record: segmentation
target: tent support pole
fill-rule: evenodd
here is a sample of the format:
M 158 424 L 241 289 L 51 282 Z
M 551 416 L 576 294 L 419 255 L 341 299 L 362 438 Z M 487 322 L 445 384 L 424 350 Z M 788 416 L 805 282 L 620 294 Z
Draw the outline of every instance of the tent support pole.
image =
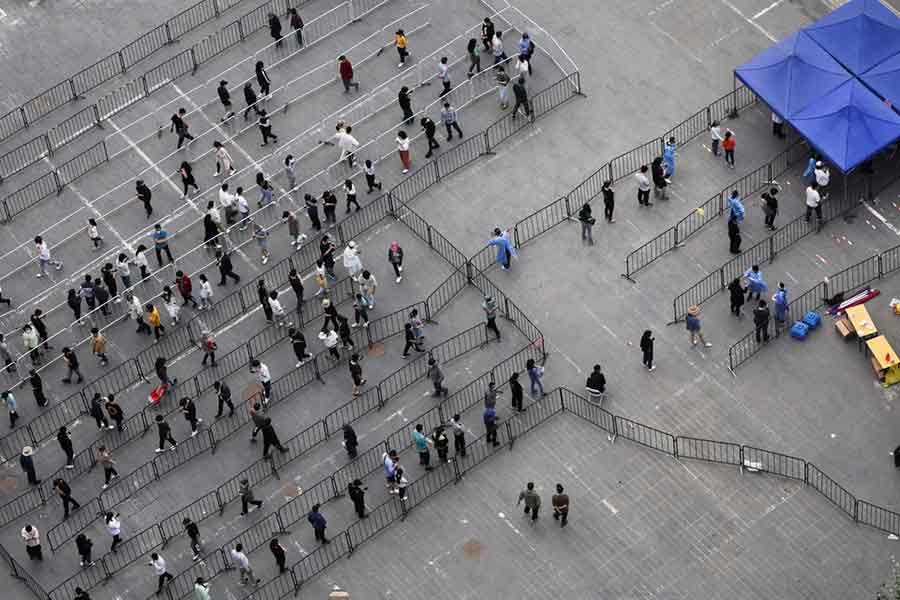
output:
M 738 88 L 736 75 L 733 74 L 733 90 L 732 97 L 733 103 L 730 111 L 728 115 L 728 119 L 735 119 L 739 116 L 737 108 L 737 88 Z

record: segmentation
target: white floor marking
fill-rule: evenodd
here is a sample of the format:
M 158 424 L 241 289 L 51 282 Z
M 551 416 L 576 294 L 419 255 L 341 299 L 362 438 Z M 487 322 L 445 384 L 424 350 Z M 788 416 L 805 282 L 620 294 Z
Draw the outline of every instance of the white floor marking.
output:
M 608 508 L 615 516 L 619 512 L 608 500 L 604 499 L 603 498 L 602 503 L 606 508 Z
M 673 36 L 658 25 L 654 21 L 650 21 L 651 26 L 661 34 L 672 42 L 673 44 L 698 63 L 703 64 L 703 61 L 698 57 L 689 49 L 680 42 Z
M 756 29 L 765 36 L 772 42 L 778 42 L 777 38 L 760 25 L 747 16 L 728 0 L 719 0 L 747 23 Z
M 162 180 L 170 185 L 177 193 L 180 197 L 182 194 L 182 189 L 178 187 L 160 167 L 110 118 L 105 119 L 122 138 L 138 155 L 142 159 L 151 167 Z
M 756 20 L 758 19 L 773 9 L 782 4 L 784 0 L 777 0 L 771 4 L 754 15 L 753 14 L 752 20 Z

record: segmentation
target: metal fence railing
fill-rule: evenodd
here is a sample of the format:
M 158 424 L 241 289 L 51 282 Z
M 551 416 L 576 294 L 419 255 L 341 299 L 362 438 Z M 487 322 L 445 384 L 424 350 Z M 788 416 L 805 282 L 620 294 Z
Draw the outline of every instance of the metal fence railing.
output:
M 239 4 L 241 0 L 201 0 L 125 46 L 50 88 L 0 117 L 0 141 L 4 140 L 72 101 L 82 98 L 85 93 L 120 75 L 166 46 Z M 268 0 L 265 5 L 266 12 L 286 14 L 290 8 L 302 6 L 304 0 Z M 250 34 L 266 24 L 262 23 L 259 27 L 242 31 L 242 37 Z M 9 174 L 4 171 L 0 171 L 0 181 Z
M 776 230 L 771 235 L 729 260 L 674 298 L 673 303 L 673 319 L 670 324 L 682 320 L 691 305 L 700 305 L 714 297 L 734 279 L 742 276 L 753 264 L 760 265 L 773 262 L 777 255 L 785 251 L 809 235 L 818 233 L 823 225 L 846 214 L 864 202 L 872 199 L 879 193 L 900 178 L 900 156 L 875 160 L 876 169 L 874 175 L 856 172 L 846 176 L 834 176 L 833 192 L 830 199 L 822 204 L 823 219 L 819 225 L 813 221 L 807 222 L 804 216 L 799 216 Z
M 793 300 L 789 302 L 786 320 L 787 324 L 800 320 L 808 312 L 817 310 L 826 305 L 826 299 L 841 293 L 848 294 L 891 275 L 900 269 L 900 244 L 887 250 L 869 257 L 836 273 L 825 278 Z M 729 367 L 734 375 L 737 368 L 745 363 L 764 347 L 764 343 L 756 340 L 755 330 L 748 333 L 729 347 Z M 780 337 L 784 330 L 776 329 L 773 337 Z

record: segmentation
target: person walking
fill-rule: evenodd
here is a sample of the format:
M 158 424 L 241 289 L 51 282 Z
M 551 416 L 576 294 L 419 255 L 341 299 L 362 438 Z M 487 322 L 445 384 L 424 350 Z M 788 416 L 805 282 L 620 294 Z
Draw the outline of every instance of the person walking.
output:
M 457 413 L 452 416 L 448 423 L 453 433 L 455 454 L 461 458 L 465 458 L 466 454 L 465 429 L 461 421 L 461 416 Z
M 342 428 L 343 436 L 343 444 L 348 456 L 351 460 L 357 458 L 358 438 L 356 433 L 352 426 L 348 423 L 345 423 Z
M 491 45 L 495 32 L 495 26 L 489 17 L 485 17 L 481 26 L 481 40 L 485 51 L 491 51 Z
M 700 311 L 700 307 L 696 305 L 692 305 L 688 309 L 686 317 L 686 328 L 689 333 L 689 338 L 692 345 L 696 345 L 698 340 L 707 348 L 712 347 L 711 343 L 705 341 L 701 331 Z
M 402 119 L 408 126 L 413 124 L 414 113 L 411 106 L 411 96 L 413 92 L 406 86 L 402 86 L 398 94 L 398 104 L 403 113 Z
M 661 200 L 668 200 L 667 189 L 669 182 L 666 176 L 662 157 L 658 156 L 651 162 L 651 175 L 653 180 L 654 190 L 654 197 Z
M 587 241 L 590 245 L 594 245 L 594 241 L 592 235 L 592 228 L 595 223 L 595 220 L 592 216 L 592 211 L 589 204 L 585 203 L 578 212 L 578 219 L 581 224 L 581 237 L 582 241 Z
M 493 58 L 493 63 L 495 66 L 504 62 L 508 58 L 504 50 L 502 38 L 503 32 L 498 30 L 496 30 L 491 41 L 491 50 Z
M 351 239 L 348 243 L 342 254 L 342 259 L 343 265 L 351 279 L 355 281 L 359 281 L 361 274 L 363 270 L 363 266 L 360 257 L 360 250 L 356 242 Z
M 268 24 L 271 37 L 275 40 L 274 46 L 277 48 L 281 48 L 283 43 L 282 36 L 282 26 L 278 17 L 273 13 L 268 13 Z
M 375 295 L 378 286 L 377 281 L 373 274 L 369 270 L 364 269 L 359 280 L 359 290 L 362 295 L 371 309 L 374 309 L 376 304 Z
M 502 65 L 494 67 L 495 73 L 495 81 L 498 91 L 500 110 L 506 110 L 509 105 L 509 87 L 511 82 L 511 78 Z
M 297 271 L 296 268 L 291 268 L 289 272 L 288 279 L 289 284 L 295 295 L 298 309 L 305 302 L 304 297 L 304 292 L 303 279 Z
M 745 294 L 747 290 L 742 284 L 740 277 L 735 277 L 728 286 L 728 288 L 730 299 L 730 310 L 733 315 L 738 317 L 742 316 L 741 308 L 745 301 Z
M 213 386 L 216 393 L 217 401 L 217 412 L 215 416 L 217 418 L 222 416 L 224 407 L 226 404 L 229 408 L 229 417 L 233 417 L 235 408 L 231 396 L 231 391 L 229 386 L 223 381 L 214 381 Z
M 178 169 L 181 177 L 183 188 L 183 199 L 187 199 L 189 196 L 189 187 L 193 187 L 196 193 L 200 191 L 192 172 L 192 168 L 189 162 L 183 161 Z
M 253 505 L 257 510 L 260 509 L 263 504 L 263 500 L 256 500 L 248 479 L 244 478 L 239 483 L 239 493 L 241 500 L 242 509 L 240 513 L 242 516 L 248 514 L 249 505 Z
M 116 461 L 112 458 L 112 452 L 105 446 L 101 445 L 98 449 L 97 454 L 97 462 L 103 467 L 104 473 L 104 482 L 102 489 L 107 489 L 111 480 L 117 478 L 118 478 L 118 472 L 115 468 Z
M 209 584 L 202 576 L 198 576 L 195 580 L 193 587 L 193 589 L 195 600 L 210 600 Z
M 726 129 L 722 142 L 722 147 L 724 151 L 726 164 L 733 170 L 735 167 L 735 153 L 736 142 L 734 134 L 731 130 Z
M 117 547 L 121 542 L 121 521 L 119 513 L 110 512 L 106 512 L 104 516 L 105 527 L 108 535 L 112 538 L 110 549 L 110 552 L 115 553 L 117 552 Z
M 717 157 L 719 156 L 719 148 L 723 138 L 721 127 L 719 121 L 715 120 L 711 124 L 709 129 L 712 154 Z
M 770 311 L 765 300 L 760 299 L 757 306 L 753 312 L 753 317 L 755 328 L 755 338 L 757 343 L 765 342 L 769 342 L 769 329 Z
M 480 73 L 481 71 L 481 62 L 480 58 L 481 50 L 475 37 L 468 40 L 467 49 L 467 54 L 469 58 L 470 65 L 467 71 L 467 78 L 472 78 L 473 72 Z
M 553 519 L 560 521 L 560 526 L 564 528 L 567 524 L 567 521 L 569 509 L 569 496 L 564 493 L 564 487 L 558 483 L 556 485 L 556 493 L 552 497 Z
M 213 333 L 208 330 L 203 330 L 200 337 L 199 344 L 200 347 L 203 352 L 203 357 L 200 365 L 206 367 L 208 360 L 212 368 L 217 366 L 215 354 L 217 346 Z
M 397 241 L 392 241 L 388 250 L 388 261 L 391 265 L 394 271 L 396 277 L 395 282 L 399 284 L 402 280 L 403 264 L 404 252 Z
M 70 505 L 73 510 L 78 510 L 82 506 L 72 496 L 71 487 L 61 478 L 57 478 L 54 482 L 54 489 L 62 501 L 64 512 L 63 521 L 67 520 L 69 515 Z
M 136 199 L 142 202 L 145 212 L 147 220 L 152 216 L 153 212 L 152 201 L 152 190 L 147 186 L 143 180 L 138 179 L 136 182 Z
M 323 194 L 322 199 L 323 211 L 326 223 L 331 223 L 330 227 L 336 225 L 336 209 L 338 202 L 337 198 L 330 190 L 326 190 Z M 326 259 L 326 267 L 333 268 L 333 260 L 329 266 L 329 259 Z M 333 276 L 333 272 L 329 274 Z
M 355 300 L 353 304 L 354 314 L 354 322 L 351 326 L 352 328 L 356 328 L 360 326 L 364 327 L 368 327 L 369 323 L 369 316 L 368 314 L 369 306 L 362 294 L 357 293 L 355 296 Z
M 167 441 L 170 445 L 170 451 L 175 451 L 177 447 L 177 443 L 172 436 L 171 430 L 171 426 L 168 424 L 163 415 L 156 415 L 155 420 L 158 432 L 158 443 L 155 452 L 160 453 L 164 452 L 164 446 Z
M 368 381 L 363 377 L 362 368 L 359 362 L 360 358 L 357 353 L 353 353 L 350 357 L 348 364 L 352 382 L 352 397 L 358 397 L 361 393 L 360 389 Z
M 32 366 L 38 367 L 42 362 L 42 354 L 40 346 L 40 340 L 38 335 L 31 324 L 24 324 L 22 331 L 22 342 L 25 350 L 31 360 Z
M 515 72 L 518 76 L 525 77 L 526 75 L 530 75 L 530 69 L 531 71 L 530 63 L 525 54 L 519 54 L 517 58 L 516 63 L 514 67 Z
M 662 158 L 665 165 L 665 176 L 669 181 L 674 176 L 676 168 L 677 146 L 675 137 L 671 136 L 664 145 Z
M 76 383 L 79 384 L 83 382 L 84 378 L 80 371 L 80 363 L 74 351 L 68 347 L 64 347 L 62 350 L 62 354 L 63 360 L 67 368 L 67 375 L 62 380 L 63 383 L 68 384 L 72 382 L 71 379 L 73 374 L 78 376 Z
M 495 227 L 492 233 L 492 237 L 488 240 L 487 244 L 496 248 L 495 262 L 500 265 L 503 270 L 509 270 L 512 258 L 516 257 L 517 253 L 514 246 L 510 240 L 511 229 L 504 231 L 497 227 Z
M 361 207 L 357 200 L 357 194 L 355 185 L 350 179 L 346 179 L 343 186 L 346 197 L 346 213 L 349 214 L 351 209 L 351 205 L 355 205 L 355 211 L 360 211 Z
M 496 302 L 492 296 L 485 295 L 481 305 L 485 314 L 486 322 L 486 329 L 492 331 L 496 336 L 498 343 L 501 339 L 501 334 L 496 322 L 498 307 Z
M 259 102 L 256 94 L 250 81 L 247 81 L 244 86 L 243 90 L 246 106 L 242 116 L 246 122 L 250 111 L 253 110 L 258 117 L 260 110 L 258 106 Z
M 95 421 L 98 430 L 110 429 L 114 429 L 114 426 L 110 425 L 103 410 L 103 398 L 99 392 L 95 392 L 91 400 L 89 408 L 89 414 Z
M 486 431 L 485 441 L 495 447 L 499 446 L 500 444 L 497 439 L 498 419 L 496 409 L 491 407 L 484 408 L 483 419 Z
M 100 234 L 96 219 L 89 217 L 87 230 L 88 236 L 92 243 L 95 251 L 100 249 L 103 243 L 103 238 Z
M 40 533 L 37 527 L 27 523 L 21 530 L 21 536 L 25 545 L 26 553 L 30 560 L 34 561 L 35 560 L 42 561 L 43 559 Z
M 403 29 L 400 29 L 395 32 L 394 44 L 397 50 L 399 57 L 399 61 L 398 68 L 403 68 L 405 65 L 406 59 L 409 55 L 407 38 Z
M 595 364 L 590 375 L 587 378 L 585 386 L 587 391 L 592 395 L 603 396 L 605 393 L 606 379 L 602 371 L 601 365 Z
M 42 236 L 39 235 L 34 237 L 33 241 L 35 246 L 35 250 L 39 267 L 39 271 L 35 276 L 37 279 L 46 276 L 46 265 L 49 264 L 54 267 L 57 272 L 63 268 L 63 262 L 53 259 L 48 244 L 43 240 Z
M 536 364 L 535 360 L 530 358 L 526 363 L 526 369 L 529 376 L 530 384 L 530 391 L 532 396 L 537 396 L 538 389 L 540 392 L 540 397 L 546 396 L 542 382 L 544 371 L 544 367 Z
M 408 173 L 412 164 L 410 154 L 410 141 L 406 132 L 401 130 L 399 131 L 395 140 L 397 147 L 398 154 L 400 158 L 402 166 L 403 167 L 401 173 L 404 174 Z
M 270 90 L 271 80 L 266 70 L 263 61 L 257 61 L 255 65 L 255 72 L 258 84 L 260 88 L 260 93 L 264 100 L 268 100 L 271 96 Z
M 653 202 L 650 202 L 650 194 L 651 184 L 650 179 L 647 174 L 650 168 L 645 164 L 640 167 L 639 171 L 634 175 L 637 182 L 638 190 L 637 198 L 638 200 L 639 206 L 652 206 Z
M 273 446 L 278 449 L 281 453 L 286 453 L 290 450 L 282 445 L 275 430 L 270 418 L 266 418 L 260 430 L 263 436 L 263 458 L 269 458 L 269 447 Z
M 523 403 L 524 399 L 524 389 L 519 380 L 519 372 L 513 372 L 510 376 L 508 383 L 510 389 L 512 409 L 518 412 L 523 412 L 526 410 Z
M 354 479 L 348 486 L 348 495 L 353 504 L 355 512 L 360 519 L 369 518 L 366 513 L 365 498 L 365 493 L 368 488 L 363 485 L 361 479 Z
M 425 342 L 424 323 L 419 316 L 418 309 L 415 308 L 410 312 L 408 320 L 412 329 L 418 345 L 420 345 Z
M 351 86 L 357 91 L 359 90 L 359 83 L 354 81 L 354 70 L 351 62 L 344 54 L 338 57 L 339 66 L 339 73 L 344 89 L 344 93 L 349 93 Z
M 428 361 L 427 377 L 432 382 L 433 388 L 432 397 L 446 397 L 450 394 L 448 388 L 443 385 L 445 377 L 443 372 L 435 358 L 431 357 Z
M 419 462 L 420 466 L 423 466 L 425 471 L 429 471 L 433 469 L 430 465 L 430 456 L 429 447 L 433 444 L 424 433 L 424 426 L 420 423 L 416 425 L 414 430 L 411 434 L 411 438 L 419 458 Z
M 240 576 L 240 584 L 245 585 L 249 584 L 254 585 L 258 585 L 261 580 L 255 576 L 249 560 L 244 551 L 242 543 L 237 543 L 230 553 L 232 561 L 238 568 Z
M 425 350 L 419 347 L 417 337 L 416 337 L 411 324 L 408 322 L 404 324 L 404 333 L 405 345 L 402 354 L 402 358 L 409 358 L 409 349 L 414 349 L 418 352 L 425 352 Z
M 185 108 L 181 107 L 177 111 L 170 119 L 171 122 L 170 131 L 176 134 L 178 139 L 176 149 L 180 150 L 182 147 L 185 139 L 189 140 L 188 147 L 195 140 L 194 136 L 189 133 L 189 125 L 185 118 L 187 113 Z
M 602 183 L 601 192 L 603 196 L 604 210 L 604 217 L 608 223 L 615 223 L 614 213 L 615 203 L 615 193 L 613 187 L 613 180 L 607 180 Z
M 230 93 L 227 87 L 229 81 L 221 80 L 217 88 L 217 94 L 224 109 L 223 115 L 220 119 L 221 122 L 225 122 L 235 116 L 235 112 L 232 110 L 232 106 Z
M 822 198 L 819 189 L 818 183 L 814 181 L 806 188 L 806 210 L 804 220 L 808 224 L 814 211 L 815 212 L 817 221 L 817 232 L 822 229 L 823 221 L 823 215 L 821 205 Z
M 273 538 L 269 543 L 269 549 L 275 560 L 279 570 L 279 574 L 283 574 L 287 570 L 286 565 L 286 551 L 277 538 Z
M 231 278 L 235 284 L 239 284 L 241 280 L 240 276 L 235 273 L 230 253 L 223 249 L 221 250 L 217 250 L 215 256 L 220 275 L 220 280 L 217 286 L 224 286 L 227 282 L 227 278 Z
M 16 423 L 19 417 L 17 410 L 17 402 L 12 392 L 8 390 L 0 391 L 0 400 L 2 400 L 8 411 L 10 427 L 12 429 L 16 428 Z
M 151 335 L 151 329 L 144 320 L 144 309 L 139 298 L 131 292 L 126 292 L 125 298 L 126 297 L 128 316 L 129 318 L 134 319 L 137 325 L 136 333 L 144 333 L 147 335 Z
M 493 381 L 489 381 L 483 397 L 484 406 L 494 408 L 496 407 L 497 399 L 502 392 L 496 389 L 496 383 Z
M 753 265 L 743 274 L 747 281 L 747 301 L 754 299 L 754 294 L 757 301 L 761 298 L 761 294 L 766 292 L 768 288 L 765 282 L 761 271 L 758 265 Z
M 0 357 L 4 361 L 4 365 L 3 369 L 7 374 L 11 376 L 18 371 L 18 368 L 15 361 L 13 360 L 11 351 L 10 351 L 8 342 L 6 342 L 4 334 L 0 333 Z
M 289 9 L 290 19 L 289 23 L 295 34 L 298 44 L 298 46 L 303 47 L 303 33 L 304 23 L 296 8 Z
M 654 343 L 655 339 L 652 335 L 651 330 L 645 330 L 640 341 L 640 348 L 642 352 L 642 360 L 643 364 L 647 369 L 648 371 L 652 371 L 656 368 L 653 362 Z
M 225 146 L 219 141 L 213 141 L 214 154 L 216 159 L 216 170 L 214 174 L 215 178 L 219 176 L 225 171 L 229 177 L 236 172 L 233 159 Z M 233 111 L 229 115 L 234 116 Z
M 436 139 L 436 125 L 430 117 L 426 116 L 420 119 L 420 124 L 426 136 L 428 146 L 428 150 L 424 157 L 427 159 L 432 157 L 434 149 L 439 149 L 440 145 Z
M 449 65 L 447 56 L 442 56 L 438 65 L 438 72 L 436 77 L 442 82 L 442 90 L 438 97 L 441 98 L 451 91 L 451 81 L 449 73 Z
M 267 405 L 271 397 L 271 376 L 269 368 L 266 364 L 257 359 L 253 359 L 250 364 L 250 372 L 256 374 L 257 383 L 259 384 L 263 392 L 263 405 Z
M 212 308 L 213 304 L 212 297 L 213 299 L 214 293 L 211 284 L 205 274 L 201 273 L 198 277 L 200 284 L 200 293 L 199 291 L 200 301 L 199 310 L 207 310 Z
M 195 437 L 198 432 L 198 425 L 203 422 L 203 419 L 198 417 L 196 405 L 192 399 L 188 397 L 183 397 L 178 403 L 186 421 L 189 423 L 191 431 L 191 437 Z
M 261 148 L 267 146 L 270 137 L 275 145 L 278 143 L 278 136 L 273 133 L 270 117 L 265 109 L 258 110 L 258 118 L 259 116 L 258 124 L 262 138 Z
M 76 536 L 75 541 L 76 549 L 79 556 L 81 566 L 85 568 L 95 566 L 96 563 L 92 560 L 92 552 L 93 542 L 83 533 L 81 533 Z
M 524 515 L 531 518 L 531 524 L 534 525 L 538 518 L 538 515 L 541 504 L 541 500 L 540 496 L 535 490 L 535 484 L 532 482 L 527 482 L 525 490 L 521 491 L 518 497 L 517 507 L 524 501 Z
M 297 362 L 295 367 L 299 368 L 308 361 L 314 358 L 312 354 L 308 352 L 307 343 L 305 337 L 302 332 L 294 328 L 289 328 L 288 333 L 288 337 L 291 343 Z
M 523 32 L 518 45 L 518 49 L 519 55 L 525 59 L 528 63 L 528 74 L 532 75 L 531 63 L 536 50 L 536 47 L 534 43 L 527 32 Z
M 729 252 L 732 254 L 741 254 L 740 248 L 742 241 L 739 224 L 738 220 L 733 216 L 731 216 L 728 221 L 727 225 L 728 229 L 729 247 Z
M 154 341 L 156 344 L 165 333 L 165 328 L 162 322 L 161 315 L 156 307 L 151 303 L 147 303 L 144 308 L 146 315 L 146 322 L 152 329 L 154 337 Z
M 739 226 L 742 223 L 745 217 L 745 208 L 742 200 L 739 191 L 735 189 L 730 194 L 728 202 L 729 219 L 734 219 Z
M 310 511 L 307 516 L 307 519 L 313 528 L 315 539 L 323 544 L 329 544 L 331 541 L 326 538 L 325 534 L 327 523 L 325 518 L 320 511 L 320 505 L 317 503 L 312 506 Z
M 371 160 L 367 159 L 364 163 L 364 173 L 368 189 L 366 193 L 370 194 L 376 189 L 380 191 L 382 188 L 382 183 L 377 180 L 374 166 Z
M 765 215 L 764 224 L 768 230 L 775 231 L 774 221 L 778 213 L 778 203 L 777 196 L 780 190 L 776 187 L 771 187 L 768 191 L 761 194 L 762 204 L 762 209 Z
M 149 566 L 151 566 L 154 575 L 157 577 L 158 583 L 156 594 L 159 595 L 162 593 L 163 587 L 168 581 L 174 580 L 174 577 L 168 572 L 166 562 L 164 558 L 156 552 L 152 552 L 150 556 Z
M 105 398 L 104 407 L 110 419 L 112 419 L 115 424 L 115 429 L 120 432 L 124 432 L 125 428 L 123 424 L 124 420 L 124 413 L 120 405 L 116 402 L 113 394 L 110 394 Z
M 192 294 L 192 281 L 189 275 L 180 270 L 177 270 L 176 275 L 175 284 L 183 300 L 182 306 L 186 306 L 190 302 L 195 310 L 198 308 L 198 304 Z
M 54 348 L 49 343 L 49 331 L 43 319 L 43 311 L 39 308 L 33 312 L 30 318 L 30 322 L 34 329 L 37 333 L 40 341 L 43 345 L 43 350 L 50 350 Z
M 26 474 L 28 483 L 31 485 L 36 485 L 40 484 L 42 480 L 37 478 L 36 471 L 33 458 L 34 450 L 32 446 L 24 446 L 19 459 L 20 466 Z
M 515 102 L 512 113 L 512 119 L 516 118 L 520 107 L 522 108 L 526 117 L 533 121 L 534 117 L 531 108 L 527 90 L 525 83 L 525 78 L 520 75 L 513 85 L 513 91 Z

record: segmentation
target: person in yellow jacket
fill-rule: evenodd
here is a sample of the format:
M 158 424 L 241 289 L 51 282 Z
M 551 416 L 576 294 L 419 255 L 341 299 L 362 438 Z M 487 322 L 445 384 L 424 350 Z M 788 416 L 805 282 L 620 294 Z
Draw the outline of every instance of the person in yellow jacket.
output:
M 100 359 L 100 365 L 105 367 L 108 363 L 108 358 L 106 354 L 107 348 L 107 338 L 101 333 L 97 327 L 91 329 L 91 352 Z
M 409 54 L 407 47 L 407 39 L 403 29 L 398 29 L 395 34 L 395 45 L 399 54 L 400 62 L 397 68 L 404 68 L 406 58 Z
M 165 334 L 165 329 L 161 321 L 161 316 L 158 309 L 151 303 L 145 304 L 146 320 L 147 324 L 152 328 L 155 338 L 155 342 L 158 342 L 161 336 Z

